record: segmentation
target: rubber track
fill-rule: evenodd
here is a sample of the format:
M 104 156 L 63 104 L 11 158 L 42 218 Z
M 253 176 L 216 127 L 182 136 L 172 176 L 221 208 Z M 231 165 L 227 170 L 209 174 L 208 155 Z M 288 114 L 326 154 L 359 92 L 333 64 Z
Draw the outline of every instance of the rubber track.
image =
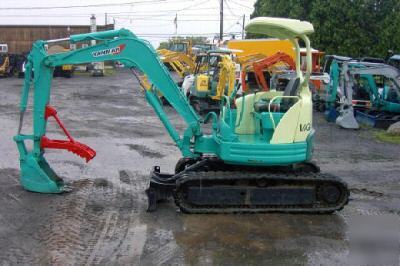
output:
M 339 178 L 331 174 L 313 173 L 273 173 L 233 172 L 223 171 L 215 172 L 209 171 L 211 172 L 189 172 L 181 177 L 177 182 L 177 188 L 174 193 L 175 204 L 180 208 L 182 212 L 189 213 L 259 213 L 272 212 L 295 213 L 330 213 L 341 210 L 348 202 L 349 195 L 350 193 L 346 183 Z M 184 201 L 183 195 L 181 194 L 182 188 L 186 182 L 200 180 L 242 180 L 263 179 L 289 181 L 301 181 L 307 183 L 316 181 L 323 182 L 327 182 L 339 184 L 342 189 L 342 197 L 339 204 L 308 208 L 293 206 L 294 205 L 279 207 L 273 206 L 269 207 L 265 206 L 252 208 L 246 205 L 238 207 L 227 207 L 223 208 L 217 207 L 212 207 L 192 206 Z

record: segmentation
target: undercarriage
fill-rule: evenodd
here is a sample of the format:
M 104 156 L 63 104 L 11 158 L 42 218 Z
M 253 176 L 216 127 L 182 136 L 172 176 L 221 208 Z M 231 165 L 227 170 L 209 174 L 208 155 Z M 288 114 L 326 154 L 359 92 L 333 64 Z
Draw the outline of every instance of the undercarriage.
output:
M 183 213 L 248 213 L 271 212 L 298 213 L 331 213 L 341 209 L 348 203 L 349 191 L 346 184 L 338 177 L 328 174 L 321 174 L 318 167 L 310 163 L 306 163 L 284 167 L 257 167 L 229 165 L 215 158 L 202 158 L 197 160 L 191 159 L 183 159 L 178 162 L 175 174 L 166 174 L 160 173 L 160 168 L 156 166 L 151 175 L 150 185 L 146 192 L 149 202 L 148 211 L 156 211 L 157 203 L 172 198 Z

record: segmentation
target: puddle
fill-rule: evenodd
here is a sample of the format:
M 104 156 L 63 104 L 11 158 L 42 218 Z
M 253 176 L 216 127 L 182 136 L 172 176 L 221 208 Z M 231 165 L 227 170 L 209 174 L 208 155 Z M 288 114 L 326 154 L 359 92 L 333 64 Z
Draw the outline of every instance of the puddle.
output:
M 288 258 L 292 265 L 294 260 L 300 263 L 307 261 L 307 255 L 319 250 L 330 250 L 330 252 L 340 251 L 343 247 L 345 240 L 345 223 L 339 215 L 305 215 L 261 214 L 259 215 L 192 215 L 184 217 L 183 231 L 175 234 L 176 241 L 185 251 L 186 262 L 190 264 L 197 264 L 201 262 L 200 258 L 205 255 L 203 251 L 209 251 L 206 256 L 215 264 L 237 263 L 256 264 L 267 261 L 274 264 L 280 262 L 280 258 Z

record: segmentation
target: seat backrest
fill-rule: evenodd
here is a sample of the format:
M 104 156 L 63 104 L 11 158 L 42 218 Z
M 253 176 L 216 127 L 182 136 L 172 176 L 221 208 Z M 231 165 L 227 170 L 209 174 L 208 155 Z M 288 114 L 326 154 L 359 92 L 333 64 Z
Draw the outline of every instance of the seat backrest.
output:
M 296 77 L 298 78 L 291 78 L 288 84 L 286 85 L 284 93 L 284 96 L 296 96 L 298 92 L 300 83 L 300 78 Z
M 283 95 L 286 96 L 296 96 L 298 93 L 300 85 L 300 78 L 296 77 L 298 78 L 291 78 L 289 82 L 286 87 Z M 281 102 L 281 110 L 282 112 L 286 112 L 297 100 L 296 99 L 288 98 L 283 98 Z

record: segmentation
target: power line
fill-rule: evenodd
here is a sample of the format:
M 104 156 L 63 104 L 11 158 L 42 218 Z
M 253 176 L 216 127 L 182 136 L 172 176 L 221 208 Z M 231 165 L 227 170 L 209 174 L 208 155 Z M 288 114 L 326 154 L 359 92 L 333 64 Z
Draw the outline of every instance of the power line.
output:
M 163 37 L 174 36 L 177 34 L 173 33 L 139 33 L 135 32 L 136 36 L 149 37 L 153 36 L 158 37 Z M 220 34 L 218 33 L 213 32 L 211 33 L 179 33 L 179 35 L 192 36 L 217 36 Z M 242 32 L 236 31 L 234 32 L 230 32 L 225 34 L 224 36 L 228 36 L 232 34 L 239 34 Z
M 221 21 L 218 19 L 180 19 L 177 21 L 200 21 Z M 134 18 L 135 20 L 146 21 L 154 21 L 150 18 Z M 111 17 L 118 19 L 122 19 L 129 20 L 132 18 L 128 17 L 112 16 Z M 157 21 L 168 21 L 172 22 L 174 20 L 170 19 L 157 19 Z M 237 18 L 233 18 L 235 19 L 224 19 L 227 20 L 237 20 Z
M 36 6 L 37 7 L 8 7 L 0 8 L 0 10 L 38 10 L 59 9 L 80 8 L 96 7 L 117 6 L 133 5 L 140 4 L 148 4 L 165 3 L 178 2 L 182 2 L 180 1 L 175 1 L 159 0 L 153 0 L 149 1 L 135 1 L 119 3 L 100 4 L 82 5 L 78 5 L 60 6 L 56 6 L 48 7 L 50 6 L 44 7 L 45 6 L 40 7 Z
M 237 17 L 239 16 L 235 14 L 230 7 L 227 0 L 224 0 L 225 3 L 228 10 L 233 16 Z
M 95 13 L 91 12 L 90 14 L 58 14 L 42 14 L 44 15 L 36 14 L 31 15 L 29 14 L 7 15 L 0 15 L 0 19 L 2 17 L 55 17 L 59 18 L 72 17 L 89 17 L 93 14 L 98 15 L 104 15 L 104 13 L 103 12 Z M 136 19 L 136 15 L 142 17 L 138 17 L 138 19 L 143 18 L 147 18 L 151 19 L 155 17 L 162 17 L 170 16 L 174 15 L 172 14 L 148 15 L 144 16 L 140 14 L 136 14 L 136 12 L 125 12 L 123 13 L 121 12 L 121 16 L 118 16 L 120 13 L 111 13 L 107 12 L 107 13 L 110 17 L 127 17 L 131 18 Z M 212 16 L 208 14 L 202 15 L 204 14 L 180 14 L 179 17 L 210 17 Z M 117 16 L 112 15 L 117 14 Z M 211 9 L 209 10 L 213 10 L 215 9 Z
M 204 4 L 210 1 L 211 0 L 207 0 L 200 2 L 200 3 L 187 6 L 184 8 L 177 10 L 178 11 L 184 11 L 184 10 L 199 6 L 200 5 Z
M 245 5 L 244 5 L 241 3 L 237 2 L 234 0 L 230 0 L 231 2 L 242 7 L 250 9 L 253 9 L 255 7 L 249 7 Z

